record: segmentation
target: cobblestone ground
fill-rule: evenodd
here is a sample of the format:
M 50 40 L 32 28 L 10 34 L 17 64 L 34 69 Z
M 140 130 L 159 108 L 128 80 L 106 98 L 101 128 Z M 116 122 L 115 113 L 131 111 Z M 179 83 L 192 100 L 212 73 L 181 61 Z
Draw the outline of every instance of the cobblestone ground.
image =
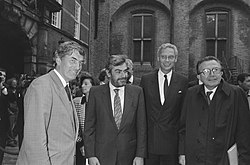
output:
M 18 155 L 13 155 L 5 153 L 4 156 L 3 162 L 2 165 L 15 165 L 16 164 L 17 156 Z M 18 147 L 10 147 L 8 146 L 5 148 L 11 151 L 16 151 L 17 152 L 18 151 Z

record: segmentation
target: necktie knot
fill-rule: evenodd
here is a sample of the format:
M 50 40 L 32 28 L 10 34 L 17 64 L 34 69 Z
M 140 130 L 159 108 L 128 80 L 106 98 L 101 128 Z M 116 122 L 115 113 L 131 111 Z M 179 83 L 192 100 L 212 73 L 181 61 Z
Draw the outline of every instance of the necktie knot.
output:
M 206 92 L 207 99 L 209 106 L 211 101 L 210 95 L 214 92 L 212 91 L 208 91 L 209 92 Z
M 117 95 L 119 91 L 119 89 L 114 89 L 115 94 Z

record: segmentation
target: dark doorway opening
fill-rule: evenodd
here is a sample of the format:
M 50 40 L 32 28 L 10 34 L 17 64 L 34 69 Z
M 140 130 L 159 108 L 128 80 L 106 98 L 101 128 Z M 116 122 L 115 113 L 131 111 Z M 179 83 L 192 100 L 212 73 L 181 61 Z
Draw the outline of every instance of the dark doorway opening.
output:
M 23 73 L 24 73 L 24 57 L 27 56 L 31 56 L 31 49 L 30 42 L 26 34 L 19 25 L 13 23 L 5 19 L 0 17 L 0 67 L 6 69 L 7 73 L 7 79 L 13 77 L 15 77 Z

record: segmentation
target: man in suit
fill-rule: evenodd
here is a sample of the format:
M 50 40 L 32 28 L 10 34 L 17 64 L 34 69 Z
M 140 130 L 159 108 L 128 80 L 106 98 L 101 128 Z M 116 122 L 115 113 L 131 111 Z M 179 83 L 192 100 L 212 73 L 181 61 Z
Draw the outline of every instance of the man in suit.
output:
M 146 155 L 146 119 L 143 92 L 140 86 L 126 85 L 128 72 L 127 72 L 128 68 L 126 62 L 126 57 L 122 55 L 111 55 L 106 68 L 107 70 L 107 75 L 109 78 L 109 83 L 104 85 L 97 86 L 90 89 L 89 100 L 87 105 L 85 123 L 84 138 L 85 153 L 89 161 L 89 165 L 143 165 L 143 159 Z
M 17 163 L 19 165 L 30 165 L 34 164 L 39 165 L 74 165 L 76 143 L 79 125 L 77 114 L 73 103 L 68 84 L 70 80 L 74 80 L 80 71 L 81 71 L 84 58 L 85 55 L 82 48 L 77 42 L 70 41 L 59 44 L 59 48 L 55 56 L 56 67 L 48 73 L 32 81 L 25 95 L 24 102 L 24 138 L 18 158 Z
M 250 164 L 250 114 L 248 108 L 248 103 L 244 92 L 238 87 L 230 84 L 223 80 L 222 75 L 223 75 L 221 62 L 215 56 L 207 56 L 198 61 L 196 68 L 197 70 L 197 78 L 202 81 L 204 85 L 199 85 L 189 88 L 184 101 L 181 117 L 180 128 L 180 158 L 179 163 L 183 165 L 229 165 L 229 159 L 227 151 L 236 143 L 237 144 L 238 154 L 235 151 L 235 157 L 238 157 L 238 165 L 246 165 Z
M 145 98 L 146 106 L 148 129 L 148 157 L 145 162 L 146 165 L 176 165 L 178 162 L 178 156 L 177 152 L 178 146 L 178 131 L 179 121 L 182 103 L 187 89 L 187 78 L 173 71 L 173 67 L 177 61 L 178 53 L 176 46 L 169 43 L 167 43 L 160 46 L 157 52 L 157 59 L 161 68 L 148 74 L 143 76 L 142 75 L 141 84 L 140 84 L 143 89 Z

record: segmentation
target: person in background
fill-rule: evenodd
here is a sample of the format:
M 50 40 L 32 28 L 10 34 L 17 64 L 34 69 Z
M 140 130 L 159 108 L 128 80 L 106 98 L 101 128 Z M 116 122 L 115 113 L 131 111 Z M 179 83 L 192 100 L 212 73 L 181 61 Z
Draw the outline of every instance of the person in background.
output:
M 140 78 L 135 77 L 134 74 L 133 63 L 131 59 L 126 59 L 126 62 L 128 66 L 128 78 L 127 82 L 128 84 L 139 85 L 140 83 Z
M 6 144 L 7 136 L 9 128 L 9 116 L 8 111 L 7 94 L 7 89 L 5 85 L 6 75 L 6 70 L 2 68 L 0 68 L 0 164 L 2 164 L 3 159 L 4 155 L 4 151 Z
M 83 142 L 83 138 L 82 134 L 84 131 L 85 112 L 87 101 L 88 103 L 89 92 L 91 87 L 97 85 L 97 84 L 93 77 L 89 74 L 85 74 L 78 77 L 80 78 L 80 82 L 79 89 L 81 89 L 83 94 L 81 97 L 77 97 L 73 99 L 74 105 L 75 105 L 78 116 L 79 122 L 79 131 L 78 138 L 76 146 L 76 165 L 85 165 L 86 160 L 84 150 Z
M 246 94 L 248 100 L 249 106 L 250 108 L 250 73 L 242 73 L 237 76 L 237 81 L 239 85 L 244 91 Z
M 121 55 L 111 55 L 108 60 L 106 69 L 107 75 L 110 80 L 108 84 L 91 87 L 87 106 L 84 130 L 84 140 L 85 154 L 89 161 L 89 165 L 143 165 L 146 154 L 146 118 L 143 93 L 142 89 L 138 86 L 131 85 L 127 85 L 128 67 L 126 63 L 126 57 Z
M 148 156 L 145 162 L 146 165 L 176 165 L 178 162 L 178 131 L 181 109 L 186 91 L 188 82 L 187 78 L 177 73 L 173 70 L 178 57 L 178 53 L 177 49 L 175 45 L 169 43 L 165 43 L 160 46 L 157 52 L 157 59 L 159 63 L 160 68 L 146 75 L 143 75 L 142 77 L 140 86 L 142 87 L 144 92 L 145 98 L 147 116 L 148 130 Z
M 19 112 L 17 100 L 18 100 L 18 96 L 19 96 L 17 92 L 17 80 L 16 78 L 12 78 L 7 80 L 8 87 L 7 91 L 8 90 L 7 100 L 8 102 L 8 110 L 9 114 L 10 126 L 8 133 L 7 145 L 13 147 L 17 146 L 17 142 L 16 139 L 17 133 L 15 127 L 16 129 L 16 124 L 18 113 Z
M 104 69 L 106 68 L 102 69 L 98 77 L 99 81 L 100 81 L 100 85 L 103 85 L 108 83 L 109 81 L 106 73 L 106 69 Z
M 203 85 L 195 86 L 189 89 L 186 95 L 182 110 L 179 135 L 180 133 L 179 154 L 180 152 L 179 163 L 182 165 L 199 165 L 203 164 L 210 165 L 229 165 L 229 159 L 227 151 L 233 146 L 237 145 L 238 155 L 238 165 L 246 165 L 250 164 L 250 113 L 248 109 L 248 103 L 244 92 L 239 87 L 230 84 L 223 80 L 222 76 L 223 74 L 221 62 L 215 56 L 206 56 L 197 62 L 196 68 L 197 70 L 197 78 L 203 82 Z
M 75 161 L 76 142 L 78 135 L 79 123 L 69 86 L 69 81 L 75 79 L 80 72 L 85 58 L 85 54 L 82 47 L 77 43 L 73 41 L 68 41 L 60 44 L 55 56 L 56 67 L 48 73 L 39 77 L 32 81 L 27 90 L 24 99 L 24 136 L 22 145 L 17 160 L 17 165 L 60 165 L 73 165 Z

